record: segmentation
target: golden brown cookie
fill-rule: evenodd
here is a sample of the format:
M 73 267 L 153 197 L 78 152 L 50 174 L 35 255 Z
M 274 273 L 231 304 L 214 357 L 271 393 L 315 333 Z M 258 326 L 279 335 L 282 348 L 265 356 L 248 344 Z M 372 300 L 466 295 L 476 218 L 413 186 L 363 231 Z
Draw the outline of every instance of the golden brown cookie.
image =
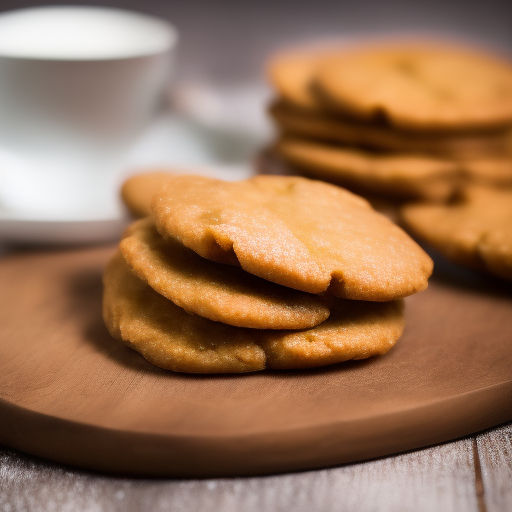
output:
M 490 132 L 462 134 L 453 134 L 429 132 L 423 133 L 395 129 L 374 123 L 360 122 L 341 116 L 332 116 L 324 112 L 295 107 L 291 104 L 278 100 L 269 107 L 269 113 L 284 134 L 315 139 L 320 141 L 335 142 L 386 151 L 428 154 L 432 156 L 449 157 L 457 160 L 502 158 L 512 162 L 512 130 L 502 130 Z
M 355 359 L 360 359 L 387 352 L 400 336 L 404 328 L 403 301 L 376 303 L 337 300 L 329 319 L 318 326 L 308 330 L 298 331 L 278 331 L 251 329 L 229 326 L 194 315 L 190 315 L 155 291 L 132 273 L 119 252 L 108 264 L 104 276 L 103 316 L 108 329 L 112 336 L 139 352 L 150 362 L 162 368 L 189 373 L 240 373 L 272 368 L 286 369 L 315 367 Z
M 498 187 L 512 187 L 512 157 L 506 158 L 492 158 L 469 160 L 460 162 L 461 169 L 466 182 L 471 184 Z
M 271 83 L 279 93 L 279 95 L 292 105 L 306 111 L 316 111 L 322 108 L 310 88 L 310 84 L 316 67 L 319 61 L 327 52 L 319 49 L 298 49 L 286 52 L 282 52 L 272 58 L 269 63 L 267 69 L 267 74 Z
M 461 177 L 461 170 L 456 162 L 424 156 L 374 153 L 349 147 L 333 146 L 297 139 L 288 138 L 280 141 L 275 145 L 276 152 L 288 162 L 312 178 L 324 179 L 361 192 L 376 193 L 383 196 L 399 199 L 425 199 L 434 201 L 447 200 L 454 192 L 460 183 Z
M 367 121 L 383 119 L 393 126 L 416 130 L 460 130 L 489 129 L 512 124 L 512 67 L 509 62 L 477 51 L 448 45 L 406 42 L 392 44 L 369 45 L 324 60 L 315 68 L 315 89 L 328 108 Z
M 329 315 L 329 308 L 320 297 L 284 287 L 257 277 L 244 271 L 240 268 L 213 262 L 200 257 L 193 251 L 171 239 L 164 240 L 156 229 L 151 217 L 134 222 L 126 232 L 120 244 L 120 250 L 133 272 L 156 291 L 190 313 L 238 327 L 277 329 L 302 329 L 314 326 L 325 320 Z
M 415 204 L 405 206 L 402 211 L 403 220 L 410 230 L 452 261 L 474 268 L 484 270 L 507 279 L 512 279 L 512 189 L 500 190 L 476 186 L 466 188 L 456 203 L 448 205 L 437 205 Z
M 154 172 L 140 174 L 133 176 L 125 181 L 121 189 L 121 196 L 124 202 L 134 217 L 144 217 L 150 215 L 150 206 L 152 197 L 163 187 L 167 180 L 173 174 L 169 171 L 156 171 Z
M 479 253 L 484 263 L 486 269 L 491 273 L 506 279 L 512 281 L 512 225 L 509 220 L 509 224 L 488 232 L 481 240 L 478 247 Z
M 254 340 L 250 330 L 237 328 L 205 319 L 196 315 L 190 315 L 167 299 L 156 292 L 147 284 L 132 274 L 122 255 L 118 253 L 109 263 L 104 274 L 103 318 L 110 333 L 116 339 L 121 340 L 140 353 L 150 362 L 160 367 L 176 371 L 195 373 L 227 373 L 257 371 L 264 368 L 266 359 L 264 351 Z
M 382 355 L 391 349 L 403 332 L 405 325 L 402 300 L 381 303 L 338 299 L 332 306 L 330 317 L 323 323 L 311 329 L 302 331 L 263 331 L 260 343 L 266 354 L 266 363 L 268 368 L 283 369 L 310 368 L 350 360 L 364 359 L 376 355 Z
M 298 177 L 260 176 L 234 183 L 192 176 L 177 176 L 153 199 L 152 210 L 158 230 L 165 237 L 174 238 L 204 257 L 218 262 L 239 265 L 248 272 L 285 286 L 313 293 L 321 293 L 328 289 L 335 296 L 351 299 L 385 301 L 403 297 L 424 289 L 432 270 L 432 262 L 422 249 L 399 228 L 386 218 L 375 212 L 365 200 L 345 190 L 330 184 Z

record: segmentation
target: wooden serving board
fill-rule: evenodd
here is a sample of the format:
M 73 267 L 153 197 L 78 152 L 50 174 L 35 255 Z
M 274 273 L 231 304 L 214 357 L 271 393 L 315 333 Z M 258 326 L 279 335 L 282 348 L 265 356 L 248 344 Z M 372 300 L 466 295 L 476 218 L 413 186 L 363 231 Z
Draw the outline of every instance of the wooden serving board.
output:
M 327 466 L 386 455 L 450 440 L 512 419 L 512 295 L 510 286 L 470 273 L 457 274 L 438 272 L 427 291 L 407 299 L 407 327 L 404 336 L 387 355 L 360 362 L 351 362 L 309 371 L 278 371 L 232 376 L 198 376 L 172 373 L 152 366 L 138 354 L 110 337 L 101 319 L 102 268 L 114 249 L 106 248 L 16 254 L 0 261 L 0 443 L 53 460 L 96 470 L 128 474 L 163 476 L 219 476 L 261 474 Z

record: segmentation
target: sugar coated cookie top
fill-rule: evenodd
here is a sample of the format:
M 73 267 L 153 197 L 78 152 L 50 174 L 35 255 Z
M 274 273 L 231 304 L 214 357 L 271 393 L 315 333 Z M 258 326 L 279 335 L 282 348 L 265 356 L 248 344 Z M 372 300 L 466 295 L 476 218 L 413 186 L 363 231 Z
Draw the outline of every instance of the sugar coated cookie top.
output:
M 153 200 L 152 208 L 157 228 L 163 236 L 176 239 L 205 258 L 218 262 L 239 265 L 246 271 L 278 284 L 313 293 L 329 292 L 338 297 L 361 300 L 386 301 L 410 295 L 427 287 L 427 280 L 432 271 L 432 261 L 410 237 L 385 217 L 375 212 L 365 200 L 345 190 L 330 184 L 298 177 L 260 176 L 235 183 L 193 176 L 179 176 L 173 178 Z

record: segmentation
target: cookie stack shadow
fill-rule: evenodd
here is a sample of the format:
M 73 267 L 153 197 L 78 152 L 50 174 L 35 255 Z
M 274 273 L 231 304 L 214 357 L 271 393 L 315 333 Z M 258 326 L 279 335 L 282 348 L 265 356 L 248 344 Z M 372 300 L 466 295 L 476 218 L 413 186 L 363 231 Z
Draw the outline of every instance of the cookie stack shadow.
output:
M 512 272 L 512 237 L 508 227 L 512 222 L 512 64 L 504 58 L 469 48 L 447 43 L 418 41 L 382 42 L 356 46 L 297 49 L 276 54 L 269 62 L 268 76 L 276 91 L 276 98 L 268 109 L 279 134 L 263 162 L 262 171 L 277 165 L 279 172 L 304 175 L 338 184 L 366 197 L 375 205 L 453 261 L 510 279 Z
M 403 298 L 425 288 L 432 269 L 432 261 L 409 236 L 385 217 L 375 212 L 364 199 L 333 185 L 300 177 L 262 176 L 234 183 L 194 176 L 169 175 L 163 186 L 152 199 L 151 215 L 135 222 L 125 231 L 117 253 L 109 263 L 104 274 L 104 320 L 112 336 L 128 344 L 156 366 L 176 371 L 195 373 L 237 373 L 261 370 L 265 368 L 294 369 L 313 367 L 384 354 L 395 344 L 404 329 Z

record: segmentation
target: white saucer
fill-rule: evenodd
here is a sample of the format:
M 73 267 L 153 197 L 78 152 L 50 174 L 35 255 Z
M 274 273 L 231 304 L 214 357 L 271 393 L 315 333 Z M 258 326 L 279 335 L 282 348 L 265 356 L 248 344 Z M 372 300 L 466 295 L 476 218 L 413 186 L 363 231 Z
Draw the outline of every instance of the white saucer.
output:
M 126 226 L 129 220 L 121 218 L 93 220 L 37 220 L 26 218 L 0 218 L 0 240 L 8 242 L 44 245 L 72 245 L 91 244 L 109 242 L 117 239 L 122 231 Z

